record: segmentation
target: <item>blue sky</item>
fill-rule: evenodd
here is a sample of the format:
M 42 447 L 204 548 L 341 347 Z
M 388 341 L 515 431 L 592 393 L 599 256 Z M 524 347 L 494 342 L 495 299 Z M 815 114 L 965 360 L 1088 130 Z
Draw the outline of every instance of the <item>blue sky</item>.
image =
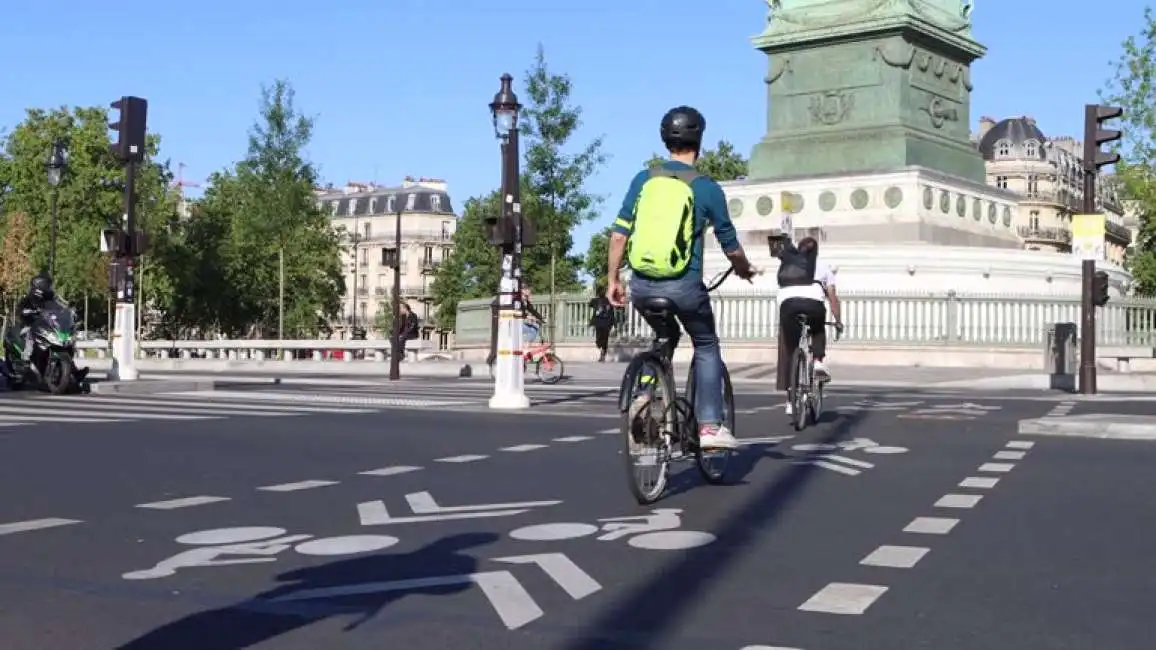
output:
M 484 193 L 498 185 L 499 161 L 487 107 L 503 71 L 521 79 L 541 41 L 552 69 L 572 76 L 576 100 L 586 111 L 577 143 L 602 134 L 610 161 L 589 184 L 590 191 L 606 197 L 605 218 L 580 228 L 575 245 L 584 250 L 590 233 L 608 221 L 634 171 L 658 148 L 657 123 L 665 109 L 684 102 L 699 107 L 708 118 L 708 140 L 728 139 L 746 153 L 762 134 L 765 116 L 765 56 L 751 47 L 749 38 L 763 29 L 767 7 L 763 0 L 587 0 L 580 2 L 445 0 L 334 0 L 202 0 L 188 3 L 129 0 L 96 3 L 60 0 L 49 2 L 10 2 L 0 17 L 0 89 L 0 127 L 19 123 L 27 106 L 102 105 L 126 93 L 150 100 L 150 127 L 163 135 L 162 155 L 186 164 L 186 180 L 200 180 L 244 155 L 247 130 L 255 119 L 260 85 L 280 77 L 294 83 L 299 108 L 319 119 L 310 153 L 326 180 L 339 184 L 352 180 L 398 183 L 406 175 L 445 178 L 459 210 L 468 196 Z M 973 68 L 973 123 L 980 116 L 1034 115 L 1046 135 L 1079 134 L 1083 104 L 1095 100 L 1125 37 L 1142 28 L 1142 0 L 1109 0 L 1096 5 L 1072 0 L 979 0 L 975 13 L 975 35 L 989 51 Z M 1088 45 L 1088 28 L 1095 28 L 1096 45 Z

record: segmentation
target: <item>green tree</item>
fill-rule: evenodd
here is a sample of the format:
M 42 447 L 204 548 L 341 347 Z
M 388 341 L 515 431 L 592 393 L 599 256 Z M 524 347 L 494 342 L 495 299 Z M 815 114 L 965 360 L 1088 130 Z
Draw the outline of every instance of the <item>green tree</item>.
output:
M 735 149 L 729 141 L 720 140 L 714 149 L 705 149 L 695 163 L 695 167 L 698 172 L 707 175 L 719 182 L 730 181 L 745 177 L 748 172 L 748 161 L 739 153 Z M 645 163 L 644 167 L 649 167 L 667 160 L 667 157 L 656 153 Z
M 83 108 L 27 111 L 25 119 L 10 132 L 4 142 L 4 154 L 0 156 L 0 183 L 4 213 L 24 212 L 28 217 L 31 238 L 28 252 L 31 268 L 35 271 L 47 269 L 50 246 L 52 188 L 47 181 L 44 165 L 55 140 L 64 140 L 69 151 L 68 167 L 58 187 L 58 234 L 55 278 L 58 294 L 73 303 L 87 296 L 107 296 L 107 273 L 94 273 L 95 265 L 105 261 L 97 252 L 100 230 L 119 223 L 123 204 L 124 169 L 111 155 L 107 131 L 108 115 L 104 108 Z M 166 234 L 175 217 L 175 201 L 167 190 L 172 177 L 167 165 L 155 161 L 161 138 L 150 133 L 144 163 L 139 166 L 136 183 L 138 225 L 151 236 L 151 253 L 160 254 L 171 244 Z M 168 268 L 162 267 L 155 272 L 156 286 L 167 286 Z M 158 293 L 152 306 L 163 309 L 166 296 Z M 90 322 L 100 322 L 100 313 L 89 314 Z M 103 313 L 104 301 L 96 300 L 94 305 Z
M 547 67 L 543 50 L 539 47 L 534 66 L 527 72 L 522 100 L 527 105 L 519 121 L 524 153 L 521 192 L 522 212 L 532 221 L 537 234 L 537 245 L 525 249 L 523 259 L 524 277 L 540 294 L 550 290 L 551 260 L 555 262 L 555 285 L 561 292 L 581 287 L 577 272 L 583 268 L 583 258 L 572 254 L 573 243 L 572 232 L 582 223 L 595 217 L 600 199 L 584 190 L 585 181 L 606 161 L 600 137 L 570 153 L 570 144 L 581 125 L 581 108 L 572 104 L 572 83 L 568 76 L 551 72 Z M 496 191 L 485 195 L 468 199 L 454 237 L 454 252 L 439 268 L 432 289 L 438 309 L 437 316 L 439 326 L 451 328 L 455 325 L 457 305 L 462 300 L 495 296 L 500 278 L 500 250 L 486 242 L 484 216 L 499 214 L 500 194 Z
M 11 307 L 27 288 L 29 278 L 35 274 L 34 268 L 29 254 L 33 237 L 28 218 L 21 212 L 12 212 L 5 215 L 3 240 L 0 252 L 3 256 L 3 264 L 0 268 L 0 295 L 6 308 Z
M 584 270 L 592 279 L 592 287 L 596 293 L 605 286 L 608 273 L 609 238 L 611 233 L 611 228 L 607 227 L 591 236 L 584 262 Z
M 396 294 L 391 287 L 388 300 L 379 304 L 374 317 L 373 328 L 381 335 L 392 335 L 394 324 L 394 315 L 393 305 Z
M 598 137 L 568 154 L 572 139 L 581 127 L 582 108 L 572 102 L 573 84 L 568 75 L 552 73 L 547 65 L 544 50 L 539 44 L 534 64 L 525 76 L 527 106 L 524 112 L 522 132 L 526 141 L 525 172 L 531 194 L 537 198 L 536 210 L 526 213 L 532 218 L 537 230 L 538 245 L 527 250 L 522 263 L 526 277 L 539 292 L 548 291 L 552 281 L 559 292 L 580 289 L 578 273 L 584 265 L 583 257 L 570 254 L 574 245 L 572 233 L 579 225 L 596 217 L 601 198 L 584 191 L 585 182 L 606 162 L 602 138 Z
M 1124 40 L 1120 57 L 1115 61 L 1113 74 L 1101 95 L 1105 103 L 1122 107 L 1124 111 L 1122 130 L 1124 136 L 1119 149 L 1123 160 L 1115 167 L 1126 208 L 1138 216 L 1140 223 L 1139 233 L 1129 260 L 1130 269 L 1137 283 L 1137 292 L 1147 295 L 1156 294 L 1156 19 L 1151 8 L 1145 8 L 1142 29 Z
M 285 294 L 284 313 L 286 336 L 311 337 L 326 329 L 328 321 L 337 315 L 345 288 L 339 253 L 343 250 L 338 236 L 312 194 L 319 176 L 303 153 L 312 136 L 313 121 L 295 110 L 293 89 L 286 81 L 278 80 L 270 87 L 263 87 L 258 120 L 250 132 L 247 154 L 233 171 L 213 174 L 188 237 L 198 255 L 197 273 L 182 279 L 201 302 L 191 313 L 198 314 L 203 323 L 232 336 L 266 337 L 277 334 L 281 259 L 284 255 L 285 285 L 293 289 Z

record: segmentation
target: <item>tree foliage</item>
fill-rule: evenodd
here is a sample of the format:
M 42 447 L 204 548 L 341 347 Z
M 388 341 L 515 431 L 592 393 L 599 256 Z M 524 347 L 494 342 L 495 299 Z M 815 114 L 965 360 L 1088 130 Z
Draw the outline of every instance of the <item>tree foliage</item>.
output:
M 606 161 L 600 136 L 582 146 L 572 148 L 572 141 L 581 127 L 582 109 L 572 102 L 573 84 L 567 75 L 552 72 L 547 66 L 544 51 L 539 46 L 534 64 L 525 75 L 522 101 L 526 107 L 518 120 L 523 152 L 521 190 L 522 211 L 533 223 L 537 233 L 537 245 L 524 249 L 523 270 L 525 279 L 540 292 L 549 291 L 552 259 L 555 267 L 555 286 L 560 291 L 574 290 L 581 286 L 578 276 L 584 265 L 584 258 L 573 254 L 573 230 L 596 215 L 601 199 L 585 191 L 585 183 Z M 500 257 L 498 249 L 487 242 L 483 228 L 485 215 L 499 215 L 500 195 L 496 192 L 468 199 L 454 238 L 454 252 L 440 267 L 433 286 L 439 325 L 452 328 L 460 300 L 495 296 L 500 276 Z
M 1137 216 L 1140 222 L 1139 234 L 1128 262 L 1140 294 L 1156 295 L 1156 19 L 1151 8 L 1145 8 L 1143 25 L 1139 32 L 1124 39 L 1120 56 L 1114 63 L 1112 76 L 1101 95 L 1105 103 L 1122 107 L 1124 111 L 1122 122 L 1123 139 L 1120 148 L 1122 159 L 1116 170 L 1126 208 Z
M 25 291 L 30 278 L 35 272 L 30 253 L 33 240 L 33 235 L 28 217 L 20 211 L 6 214 L 4 233 L 0 253 L 3 257 L 3 264 L 0 268 L 0 294 L 4 299 L 4 304 L 9 305 Z

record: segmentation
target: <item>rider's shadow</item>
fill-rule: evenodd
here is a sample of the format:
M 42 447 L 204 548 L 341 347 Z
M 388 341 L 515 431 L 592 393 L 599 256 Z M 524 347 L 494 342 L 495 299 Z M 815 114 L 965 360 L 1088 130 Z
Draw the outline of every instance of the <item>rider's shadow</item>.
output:
M 840 422 L 849 419 L 849 414 L 833 410 L 824 410 L 816 421 L 811 422 L 809 427 L 794 437 L 777 443 L 759 443 L 742 446 L 732 458 L 727 474 L 728 478 L 727 483 L 746 484 L 745 479 L 762 460 L 789 461 L 806 459 L 807 455 L 789 450 L 791 446 L 817 439 L 824 443 L 837 443 L 852 436 L 839 425 Z M 789 423 L 784 422 L 784 426 L 779 430 L 795 434 Z
M 277 576 L 281 585 L 243 601 L 222 608 L 195 613 L 151 631 L 121 646 L 117 650 L 239 650 L 252 647 L 303 627 L 333 617 L 351 615 L 355 617 L 344 629 L 351 630 L 372 618 L 391 602 L 408 594 L 449 595 L 470 588 L 469 583 L 418 586 L 412 589 L 289 601 L 294 595 L 313 590 L 337 588 L 368 583 L 468 574 L 477 572 L 477 559 L 463 553 L 468 549 L 498 541 L 498 536 L 491 533 L 469 533 L 444 538 L 411 553 L 399 554 L 377 554 L 292 570 Z

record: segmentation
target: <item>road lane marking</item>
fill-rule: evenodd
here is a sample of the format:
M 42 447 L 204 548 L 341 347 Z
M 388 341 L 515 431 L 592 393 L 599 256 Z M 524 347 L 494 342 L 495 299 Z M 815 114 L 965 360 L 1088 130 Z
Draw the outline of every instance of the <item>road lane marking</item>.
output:
M 968 477 L 959 483 L 959 487 L 967 488 L 986 489 L 994 488 L 998 483 L 1000 479 L 992 477 Z
M 1011 471 L 1015 465 L 1011 463 L 985 463 L 979 467 L 979 471 L 983 472 L 1006 473 Z
M 994 454 L 993 458 L 997 460 L 1020 460 L 1024 458 L 1027 452 L 1023 451 L 1001 451 Z
M 584 441 L 593 439 L 593 436 L 577 435 L 569 436 L 557 438 L 552 439 L 555 442 L 564 442 L 568 443 Z
M 226 501 L 231 500 L 225 497 L 205 496 L 190 497 L 149 503 L 139 504 L 134 507 L 138 508 L 160 510 L 170 510 Z
M 969 509 L 974 507 L 980 502 L 983 497 L 978 495 L 947 494 L 935 502 L 934 506 L 944 508 Z
M 318 480 L 308 480 L 298 482 L 281 484 L 259 487 L 257 489 L 262 491 L 275 492 L 290 492 L 311 489 L 328 486 L 337 485 L 338 481 Z
M 0 524 L 0 536 L 23 532 L 27 532 L 75 524 L 84 523 L 80 520 L 58 518 L 44 518 L 46 519 L 30 520 Z
M 861 615 L 880 597 L 889 590 L 885 586 L 847 583 L 830 583 L 797 608 L 802 611 L 846 615 Z
M 461 455 L 459 456 L 455 456 L 435 459 L 435 462 L 448 463 L 466 463 L 485 459 L 489 457 L 485 455 Z
M 1030 441 L 1011 441 L 1007 443 L 1006 447 L 1010 449 L 1024 449 L 1022 450 L 1030 449 L 1034 447 L 1035 443 Z
M 423 469 L 422 467 L 414 466 L 391 466 L 377 469 L 360 472 L 358 473 L 362 475 L 383 477 L 396 475 L 416 471 Z
M 546 448 L 548 445 L 540 444 L 522 444 L 513 446 L 501 448 L 500 451 L 517 453 L 520 452 L 526 452 Z
M 960 519 L 936 517 L 917 517 L 904 528 L 903 532 L 919 534 L 930 534 L 943 535 L 947 534 L 959 523 Z
M 931 548 L 921 547 L 882 545 L 861 560 L 860 565 L 893 568 L 912 568 L 929 552 Z

